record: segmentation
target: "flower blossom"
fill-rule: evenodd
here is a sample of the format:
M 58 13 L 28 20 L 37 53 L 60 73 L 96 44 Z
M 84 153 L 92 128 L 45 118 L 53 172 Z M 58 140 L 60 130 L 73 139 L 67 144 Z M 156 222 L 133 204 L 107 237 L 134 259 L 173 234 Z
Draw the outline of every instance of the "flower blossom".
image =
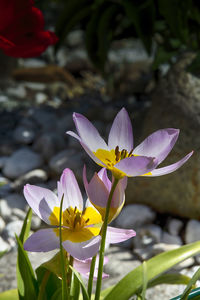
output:
M 0 49 L 2 49 L 6 55 L 14 57 L 23 57 L 23 58 L 39 56 L 43 52 L 44 52 L 49 45 L 55 44 L 59 40 L 53 32 L 44 30 L 44 19 L 42 13 L 39 9 L 34 6 L 34 0 L 0 0 Z
M 77 139 L 88 154 L 97 164 L 110 170 L 115 178 L 121 179 L 125 176 L 131 177 L 136 176 L 158 176 L 170 173 L 178 169 L 190 158 L 193 153 L 193 151 L 188 154 L 176 163 L 160 168 L 156 167 L 165 159 L 172 149 L 178 137 L 179 133 L 179 129 L 170 128 L 162 129 L 155 132 L 149 136 L 140 144 L 134 148 L 133 143 L 133 137 L 131 121 L 125 108 L 122 108 L 115 118 L 110 131 L 107 144 L 100 135 L 97 130 L 87 118 L 80 114 L 76 113 L 73 114 L 73 118 L 78 135 L 71 131 L 66 132 Z
M 92 204 L 99 212 L 102 216 L 103 221 L 104 220 L 106 209 L 108 199 L 112 185 L 112 184 L 107 175 L 107 170 L 103 167 L 99 172 L 94 174 L 90 182 L 88 183 L 86 176 L 86 169 L 84 166 L 83 178 L 85 189 L 87 193 L 89 199 Z M 112 198 L 111 203 L 109 214 L 108 223 L 109 223 L 117 217 L 121 210 L 124 204 L 125 200 L 125 191 L 127 184 L 127 177 L 125 177 L 119 181 L 115 189 L 114 194 Z M 110 227 L 108 227 L 108 235 L 110 231 Z
M 58 196 L 48 189 L 28 184 L 24 187 L 24 195 L 29 205 L 38 216 L 46 223 L 52 227 L 49 228 L 41 229 L 31 235 L 26 241 L 23 249 L 34 252 L 46 252 L 60 247 L 59 234 L 60 202 L 63 196 L 63 203 L 61 223 L 62 233 L 62 244 L 65 250 L 73 257 L 80 260 L 84 260 L 94 256 L 98 252 L 101 239 L 100 233 L 102 224 L 103 223 L 102 216 L 88 200 L 84 209 L 83 206 L 83 199 L 77 182 L 73 172 L 69 169 L 65 169 L 62 174 L 57 186 Z M 108 239 L 107 243 L 117 243 L 126 240 L 135 235 L 135 231 L 114 228 L 110 227 L 109 230 Z

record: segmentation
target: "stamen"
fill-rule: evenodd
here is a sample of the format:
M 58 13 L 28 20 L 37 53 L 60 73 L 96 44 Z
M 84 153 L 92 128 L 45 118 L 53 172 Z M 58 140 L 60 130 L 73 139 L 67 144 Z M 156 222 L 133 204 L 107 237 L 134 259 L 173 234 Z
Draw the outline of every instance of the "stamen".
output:
M 88 223 L 90 219 L 89 218 L 84 222 L 87 223 Z
M 116 146 L 115 151 L 116 160 L 117 162 L 120 158 L 119 146 Z
M 67 211 L 70 216 L 70 212 L 68 208 L 67 207 Z
M 111 162 L 110 159 L 106 158 L 105 160 L 109 162 Z
M 74 211 L 74 215 L 76 213 L 77 207 L 75 205 Z
M 128 157 L 132 156 L 133 150 L 132 148 L 128 155 Z
M 122 159 L 126 158 L 127 152 L 127 150 L 123 149 L 121 152 L 121 159 Z

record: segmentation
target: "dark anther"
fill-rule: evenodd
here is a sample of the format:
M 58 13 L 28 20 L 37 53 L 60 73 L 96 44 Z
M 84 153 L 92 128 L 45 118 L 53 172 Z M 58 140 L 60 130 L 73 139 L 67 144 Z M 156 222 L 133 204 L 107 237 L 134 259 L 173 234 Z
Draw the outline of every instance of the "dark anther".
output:
M 77 207 L 75 205 L 74 212 L 75 213 L 76 213 Z
M 84 222 L 87 223 L 88 223 L 90 219 L 89 218 Z
M 128 150 L 123 149 L 121 152 L 121 159 L 124 159 L 126 157 L 127 151 Z
M 132 156 L 133 150 L 132 148 L 128 155 L 129 157 Z
M 70 212 L 68 208 L 67 211 L 70 216 Z
M 119 146 L 116 146 L 115 151 L 116 160 L 117 162 L 120 158 Z

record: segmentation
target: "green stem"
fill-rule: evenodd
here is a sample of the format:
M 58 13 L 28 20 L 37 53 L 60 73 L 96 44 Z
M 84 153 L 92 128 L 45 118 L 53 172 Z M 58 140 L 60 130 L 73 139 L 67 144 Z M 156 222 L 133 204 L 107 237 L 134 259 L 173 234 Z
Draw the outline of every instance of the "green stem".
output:
M 46 271 L 42 280 L 42 282 L 40 286 L 38 298 L 36 299 L 41 300 L 42 300 L 46 297 L 44 295 L 45 293 L 45 288 L 50 275 L 50 271 Z
M 102 279 L 103 268 L 104 256 L 105 249 L 106 235 L 107 228 L 108 222 L 109 214 L 111 203 L 112 198 L 116 187 L 119 181 L 119 179 L 115 178 L 109 195 L 107 204 L 106 209 L 104 221 L 102 231 L 102 236 L 100 249 L 99 258 L 98 274 L 96 287 L 95 300 L 99 300 L 100 298 L 101 287 Z
M 93 279 L 95 267 L 96 259 L 96 254 L 92 259 L 90 268 L 90 272 L 88 282 L 88 291 L 89 299 L 91 299 L 92 291 L 93 283 Z
M 60 208 L 59 221 L 59 231 L 60 249 L 61 264 L 62 278 L 62 300 L 64 300 L 69 299 L 69 295 L 67 287 L 66 269 L 66 260 L 63 249 L 62 242 L 62 208 L 63 205 L 64 193 L 61 200 Z
M 72 270 L 69 266 L 68 271 L 68 273 L 67 278 L 69 288 L 71 286 L 72 276 Z M 70 266 L 74 267 L 73 266 L 73 258 L 70 254 L 69 265 Z

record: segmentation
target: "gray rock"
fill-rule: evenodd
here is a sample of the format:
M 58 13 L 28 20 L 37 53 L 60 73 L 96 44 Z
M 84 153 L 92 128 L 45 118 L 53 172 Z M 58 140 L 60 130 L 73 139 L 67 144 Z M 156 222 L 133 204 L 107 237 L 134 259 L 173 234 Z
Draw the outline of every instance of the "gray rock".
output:
M 192 220 L 188 221 L 186 228 L 185 235 L 185 241 L 186 243 L 190 243 L 200 240 L 200 222 L 195 220 Z
M 23 210 L 24 210 L 27 204 L 26 200 L 25 200 L 24 196 L 21 195 L 16 193 L 12 193 L 7 195 L 3 198 L 6 202 L 10 209 L 17 208 Z M 1 199 L 0 201 L 2 201 Z
M 183 243 L 180 237 L 179 236 L 175 236 L 168 234 L 170 233 L 164 232 L 163 233 L 161 242 L 168 244 L 173 244 L 182 245 Z
M 84 37 L 84 34 L 82 30 L 74 30 L 72 31 L 71 31 L 67 37 L 67 42 L 69 46 L 73 47 L 77 47 L 82 45 Z
M 46 102 L 48 98 L 46 94 L 44 93 L 43 93 L 39 92 L 41 93 L 36 93 L 35 97 L 36 101 L 36 103 L 41 104 L 45 103 Z
M 22 210 L 18 208 L 13 208 L 12 213 L 12 215 L 16 216 L 17 218 L 23 221 L 25 219 L 26 213 Z
M 154 211 L 150 208 L 144 205 L 134 204 L 130 205 L 125 206 L 116 220 L 116 226 L 124 228 L 130 228 L 134 229 L 142 226 L 142 225 L 150 223 L 155 219 L 156 215 Z
M 3 218 L 0 216 L 0 234 L 2 232 L 6 224 Z M 1 214 L 1 210 L 0 212 Z
M 31 224 L 31 228 L 32 230 L 36 230 L 40 228 L 41 224 L 42 223 L 40 218 L 36 215 L 33 214 Z
M 170 234 L 174 236 L 178 236 L 180 232 L 180 231 L 183 227 L 183 225 L 184 225 L 182 221 L 178 219 L 171 219 L 167 225 L 168 230 Z
M 175 147 L 167 158 L 164 163 L 165 166 L 175 163 L 187 154 L 194 149 L 199 149 L 200 141 L 199 129 L 200 127 L 200 94 L 199 89 L 200 83 L 200 79 L 190 73 L 186 72 L 188 66 L 194 57 L 195 54 L 187 53 L 171 68 L 166 77 L 162 78 L 152 96 L 152 104 L 143 122 L 143 137 L 141 137 L 141 141 L 150 134 L 159 129 L 164 128 L 180 128 L 180 136 L 176 143 Z M 172 213 L 185 217 L 199 219 L 200 203 L 200 191 L 199 187 L 200 177 L 200 168 L 196 167 L 200 165 L 200 156 L 198 150 L 185 165 L 175 172 L 171 174 L 154 178 L 144 178 L 140 177 L 131 179 L 126 191 L 126 198 L 129 203 L 133 202 L 141 203 L 149 205 L 159 212 Z
M 191 257 L 183 261 L 177 265 L 176 264 L 173 268 L 173 270 L 181 271 L 180 270 L 191 267 L 193 264 L 194 266 L 195 260 L 193 257 Z
M 133 253 L 142 261 L 150 259 L 153 255 L 153 250 L 152 246 L 149 246 L 145 248 L 138 248 L 134 249 Z
M 12 185 L 12 187 L 16 190 L 22 190 L 23 186 L 28 183 L 30 184 L 34 184 L 41 183 L 47 181 L 48 177 L 47 173 L 44 170 L 40 169 L 35 169 L 21 176 L 17 179 L 16 179 Z
M 10 216 L 12 211 L 10 207 L 8 205 L 6 200 L 5 199 L 1 199 L 0 202 L 0 216 L 5 220 L 7 220 Z
M 7 160 L 5 165 L 3 169 L 3 174 L 9 178 L 13 178 L 13 179 L 18 177 L 33 169 L 40 167 L 42 164 L 42 160 L 39 154 L 38 154 L 27 148 L 23 148 L 14 152 L 8 160 Z
M 156 255 L 166 251 L 174 250 L 180 247 L 178 244 L 172 245 L 174 244 L 157 243 L 159 244 L 156 244 L 152 246 L 153 250 L 153 254 Z
M 15 220 L 17 221 L 13 221 L 7 224 L 3 231 L 2 235 L 7 239 L 9 240 L 10 239 L 15 239 L 15 234 L 19 235 L 21 231 L 23 225 L 23 221 L 21 220 Z
M 18 85 L 14 87 L 9 87 L 7 90 L 8 95 L 13 96 L 18 98 L 23 99 L 26 97 L 26 90 L 23 85 Z
M 10 245 L 5 241 L 4 241 L 2 237 L 0 235 L 0 252 L 7 251 L 11 250 L 10 249 Z
M 28 144 L 32 143 L 35 137 L 35 133 L 32 129 L 28 129 L 28 128 L 22 126 L 18 126 L 14 131 L 13 134 L 13 138 L 14 138 L 16 142 L 23 144 Z
M 48 160 L 59 151 L 66 147 L 65 141 L 63 137 L 53 132 L 52 133 L 48 132 L 50 133 L 45 133 L 40 136 L 35 143 L 33 147 L 34 149 L 42 155 L 44 159 Z
M 24 82 L 24 86 L 29 89 L 35 91 L 44 91 L 46 88 L 46 84 L 42 83 L 30 82 Z
M 8 156 L 1 156 L 0 159 L 0 168 L 1 170 L 4 166 L 8 158 Z
M 66 168 L 68 168 L 82 172 L 83 164 L 82 159 L 80 153 L 74 150 L 74 149 L 70 149 L 68 150 L 64 150 L 60 152 L 51 158 L 49 165 L 52 171 L 58 174 L 59 174 Z
M 57 119 L 56 115 L 53 111 L 49 111 L 41 109 L 36 109 L 32 110 L 32 117 L 38 124 L 44 130 L 51 130 L 49 129 L 55 130 L 56 128 Z

